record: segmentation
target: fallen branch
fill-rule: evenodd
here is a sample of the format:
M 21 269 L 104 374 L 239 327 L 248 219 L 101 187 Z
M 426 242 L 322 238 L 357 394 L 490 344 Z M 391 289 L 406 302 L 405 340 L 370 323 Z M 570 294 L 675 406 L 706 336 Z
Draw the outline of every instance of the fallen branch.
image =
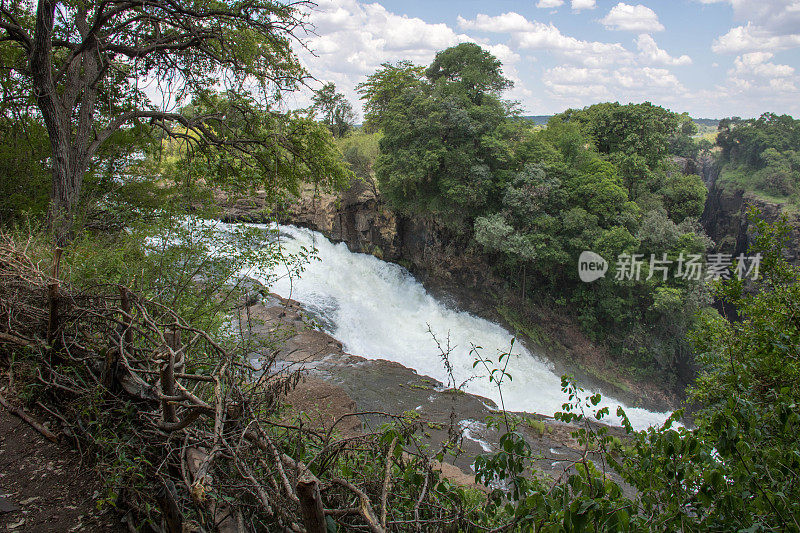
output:
M 22 410 L 9 404 L 2 394 L 0 394 L 0 403 L 11 413 L 24 421 L 50 441 L 57 443 L 59 442 L 58 437 L 40 423 L 35 420 Z
M 360 505 L 359 512 L 366 522 L 373 533 L 385 533 L 385 529 L 380 524 L 368 497 L 363 491 L 351 483 L 343 479 L 336 478 L 331 481 L 336 484 L 341 486 L 349 490 L 358 496 L 360 501 Z

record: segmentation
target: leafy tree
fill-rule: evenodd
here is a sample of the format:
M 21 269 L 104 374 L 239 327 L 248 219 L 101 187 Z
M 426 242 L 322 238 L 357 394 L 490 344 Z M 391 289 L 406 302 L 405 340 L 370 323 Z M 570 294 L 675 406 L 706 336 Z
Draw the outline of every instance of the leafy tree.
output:
M 230 114 L 255 116 L 255 109 L 270 109 L 284 91 L 295 89 L 305 74 L 290 48 L 295 34 L 302 26 L 299 10 L 304 4 L 261 1 L 243 3 L 228 1 L 171 2 L 156 0 L 145 4 L 120 2 L 92 1 L 73 6 L 61 0 L 39 0 L 34 10 L 26 2 L 12 1 L 0 11 L 3 69 L 22 79 L 36 99 L 39 114 L 47 129 L 52 165 L 52 191 L 51 220 L 58 241 L 63 243 L 69 236 L 85 176 L 99 150 L 122 128 L 133 128 L 148 122 L 171 136 L 178 125 L 199 143 L 212 145 L 265 161 L 261 157 L 292 159 L 301 165 L 310 158 L 301 139 L 310 125 L 296 124 L 291 116 L 284 119 L 282 133 L 256 138 L 231 133 L 228 121 Z M 192 95 L 201 95 L 220 82 L 229 92 L 245 98 L 255 86 L 259 96 L 257 104 L 236 109 L 217 109 L 192 117 L 156 106 L 146 95 L 141 80 L 152 80 L 162 92 L 165 107 Z
M 800 189 L 800 131 L 800 122 L 787 115 L 779 116 L 768 112 L 757 119 L 743 120 L 737 117 L 720 121 L 716 144 L 722 149 L 720 160 L 723 167 L 720 178 L 721 185 L 730 184 L 748 191 L 758 191 L 774 197 L 791 199 L 797 202 Z
M 376 170 L 381 191 L 393 205 L 403 211 L 440 214 L 450 227 L 464 227 L 464 223 L 481 210 L 495 194 L 495 176 L 506 164 L 507 147 L 503 125 L 509 113 L 509 108 L 499 100 L 497 92 L 508 84 L 503 81 L 498 61 L 474 45 L 460 45 L 439 53 L 431 67 L 426 70 L 426 81 L 410 83 L 387 103 L 376 99 L 386 94 L 372 86 L 369 90 L 375 100 L 367 103 L 381 110 L 380 122 L 384 135 L 380 142 L 381 151 Z M 489 74 L 489 82 L 481 83 L 475 78 Z M 408 68 L 402 80 L 409 80 L 413 71 Z M 396 88 L 394 76 L 390 86 Z M 383 75 L 391 69 L 384 68 Z
M 722 149 L 722 157 L 724 161 L 739 164 L 744 163 L 755 169 L 761 169 L 767 165 L 767 160 L 761 155 L 769 148 L 773 148 L 779 152 L 796 149 L 800 144 L 800 120 L 796 120 L 788 115 L 779 115 L 771 113 L 765 113 L 757 119 L 742 120 L 738 117 L 721 120 L 718 127 L 717 143 Z
M 669 138 L 679 131 L 682 120 L 680 115 L 649 103 L 622 105 L 616 102 L 592 105 L 581 110 L 569 110 L 555 117 L 551 120 L 575 121 L 581 125 L 589 136 L 593 138 L 599 152 L 603 154 L 620 153 L 637 155 L 643 158 L 649 168 L 655 168 L 661 164 L 663 158 L 668 152 Z
M 513 83 L 502 75 L 502 65 L 500 61 L 478 45 L 474 43 L 462 43 L 437 53 L 433 62 L 425 71 L 426 78 L 434 84 L 439 84 L 445 92 L 453 91 L 467 96 L 474 104 L 480 104 L 480 99 L 486 94 L 498 94 L 514 85 Z
M 376 181 L 374 168 L 379 154 L 380 133 L 366 133 L 362 130 L 350 134 L 336 142 L 343 155 L 344 161 L 348 163 L 356 178 L 352 184 L 348 194 L 359 194 L 363 191 L 363 187 L 368 187 L 377 198 L 379 194 Z
M 736 390 L 749 400 L 763 406 L 781 395 L 800 400 L 800 362 L 797 357 L 800 340 L 800 325 L 796 320 L 800 289 L 800 269 L 788 263 L 782 252 L 788 242 L 790 229 L 784 217 L 771 226 L 762 220 L 758 211 L 751 208 L 748 217 L 755 227 L 753 243 L 749 251 L 750 256 L 761 255 L 757 280 L 732 275 L 730 280 L 716 286 L 716 296 L 736 309 L 739 320 L 730 321 L 717 318 L 707 321 L 706 327 L 695 332 L 695 339 L 700 349 L 703 370 L 693 394 L 697 401 L 713 411 L 717 406 L 724 405 L 731 393 Z M 754 265 L 743 263 L 744 272 Z
M 698 218 L 704 211 L 708 190 L 699 175 L 692 174 L 686 175 L 676 174 L 669 178 L 662 192 L 664 206 L 672 220 L 680 222 L 688 218 Z
M 0 223 L 7 222 L 17 219 L 24 213 L 41 214 L 45 213 L 49 196 L 50 177 L 46 170 L 49 153 L 49 143 L 44 129 L 33 115 L 25 113 L 18 113 L 13 116 L 0 116 L 0 129 L 3 133 L 0 137 Z
M 336 88 L 334 83 L 330 82 L 325 84 L 320 90 L 316 91 L 312 99 L 313 104 L 312 109 L 322 116 L 322 123 L 328 127 L 336 138 L 340 138 L 344 136 L 353 128 L 355 117 L 352 107 L 343 94 L 336 92 Z
M 608 154 L 617 166 L 630 195 L 634 200 L 657 185 L 656 179 L 665 169 L 665 157 L 668 153 L 671 139 L 682 132 L 682 124 L 687 124 L 686 117 L 649 103 L 622 105 L 616 102 L 598 104 L 579 110 L 571 109 L 553 117 L 550 122 L 575 122 L 591 138 L 600 154 Z
M 367 131 L 373 132 L 382 128 L 388 112 L 391 101 L 399 96 L 406 89 L 420 85 L 424 79 L 423 75 L 425 68 L 420 66 L 416 66 L 409 61 L 400 61 L 395 64 L 383 63 L 377 71 L 357 86 L 357 90 L 364 101 L 365 119 L 364 125 Z

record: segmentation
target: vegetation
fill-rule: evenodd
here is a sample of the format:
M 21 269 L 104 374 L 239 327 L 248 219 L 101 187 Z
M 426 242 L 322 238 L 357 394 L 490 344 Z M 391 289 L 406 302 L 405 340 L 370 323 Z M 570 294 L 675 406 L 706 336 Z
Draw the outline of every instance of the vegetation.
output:
M 255 530 L 332 531 L 348 530 L 559 531 L 800 531 L 800 362 L 800 271 L 782 255 L 788 231 L 783 221 L 772 227 L 751 214 L 756 231 L 751 253 L 762 257 L 758 281 L 718 280 L 712 294 L 737 315 L 726 318 L 707 308 L 712 295 L 704 281 L 669 275 L 645 258 L 638 277 L 609 275 L 590 284 L 581 282 L 575 268 L 580 253 L 592 249 L 613 263 L 623 254 L 676 262 L 709 246 L 697 222 L 707 193 L 699 177 L 677 172 L 670 156 L 691 156 L 704 148 L 689 117 L 649 104 L 600 104 L 555 115 L 544 129 L 522 119 L 501 92 L 510 86 L 497 59 L 471 42 L 439 52 L 431 65 L 386 64 L 358 88 L 366 101 L 366 131 L 353 131 L 350 105 L 327 83 L 314 99 L 321 124 L 303 112 L 278 112 L 281 93 L 306 77 L 290 47 L 300 20 L 297 4 L 220 2 L 70 5 L 42 0 L 34 14 L 26 3 L 10 3 L 0 11 L 0 60 L 4 69 L 0 144 L 0 358 L 8 393 L 54 417 L 51 428 L 92 452 L 107 489 L 99 504 L 124 510 L 132 528 L 145 531 L 213 530 L 235 519 Z M 295 277 L 314 256 L 314 249 L 288 256 L 268 229 L 212 227 L 202 219 L 220 187 L 236 194 L 264 188 L 271 202 L 298 191 L 303 180 L 336 188 L 364 181 L 404 215 L 432 218 L 530 300 L 535 292 L 572 313 L 586 330 L 641 366 L 670 374 L 697 354 L 701 373 L 690 393 L 697 410 L 692 428 L 679 426 L 680 411 L 661 427 L 635 432 L 621 409 L 624 440 L 595 422 L 611 415 L 598 394 L 586 396 L 568 377 L 561 382 L 567 400 L 556 419 L 569 425 L 582 452 L 556 480 L 539 477 L 521 423 L 546 436 L 551 426 L 500 410 L 486 422 L 501 433 L 498 451 L 474 459 L 475 480 L 486 492 L 452 484 L 434 466 L 459 452 L 460 432 L 453 421 L 441 448 L 421 445 L 426 425 L 416 413 L 384 414 L 392 423 L 353 438 L 288 417 L 283 400 L 300 375 L 280 372 L 274 356 L 291 331 L 277 328 L 258 338 L 245 304 L 265 288 L 240 275 L 245 267 L 267 272 L 279 262 Z M 791 199 L 797 192 L 797 121 L 766 114 L 755 121 L 722 120 L 718 140 L 726 172 L 745 171 L 756 189 Z M 171 113 L 148 104 L 136 80 L 156 76 L 184 106 Z M 502 395 L 510 352 L 493 359 L 474 346 L 473 355 Z
M 34 12 L 26 2 L 11 2 L 0 15 L 3 38 L 0 50 L 3 72 L 8 72 L 15 90 L 10 101 L 29 110 L 35 104 L 36 114 L 48 134 L 52 176 L 51 224 L 59 245 L 68 242 L 81 199 L 84 178 L 105 146 L 127 143 L 126 132 L 141 135 L 154 130 L 229 154 L 216 161 L 228 171 L 248 172 L 255 163 L 272 182 L 267 189 L 283 188 L 286 168 L 297 170 L 318 181 L 342 174 L 328 165 L 320 175 L 317 164 L 331 161 L 324 157 L 319 161 L 309 151 L 327 151 L 314 123 L 295 114 L 276 111 L 283 92 L 297 89 L 306 75 L 291 49 L 297 32 L 302 31 L 302 2 L 286 4 L 270 1 L 243 3 L 206 0 L 188 6 L 164 1 L 149 3 L 144 16 L 138 4 L 111 5 L 106 2 L 90 2 L 72 10 L 59 0 L 40 2 Z M 141 80 L 154 80 L 162 101 L 154 103 L 146 96 Z M 200 102 L 192 114 L 168 109 L 189 98 Z M 208 98 L 215 89 L 224 92 L 224 98 Z M 278 129 L 286 134 L 270 134 Z
M 501 440 L 502 452 L 477 458 L 476 477 L 485 481 L 505 478 L 508 491 L 495 490 L 490 496 L 489 515 L 496 512 L 521 530 L 653 531 L 658 530 L 748 531 L 797 531 L 800 527 L 800 449 L 794 433 L 800 428 L 800 416 L 797 409 L 798 394 L 797 353 L 800 337 L 795 310 L 800 282 L 800 270 L 786 263 L 781 252 L 788 230 L 783 221 L 771 227 L 751 213 L 759 233 L 750 252 L 763 254 L 764 263 L 757 291 L 747 290 L 739 279 L 717 283 L 717 295 L 732 304 L 743 320 L 733 323 L 715 315 L 693 332 L 705 369 L 693 390 L 693 398 L 703 406 L 692 429 L 673 426 L 678 413 L 660 427 L 634 433 L 621 410 L 617 411 L 630 436 L 620 443 L 604 429 L 587 422 L 590 415 L 601 419 L 608 415 L 608 408 L 599 409 L 600 395 L 585 396 L 565 377 L 562 387 L 570 400 L 556 417 L 565 421 L 582 425 L 573 434 L 587 451 L 564 483 L 546 484 L 526 476 L 533 455 L 524 438 L 512 428 Z M 626 496 L 619 479 L 633 489 L 633 496 Z M 596 452 L 589 461 L 587 452 Z
M 699 176 L 679 173 L 670 160 L 671 149 L 692 146 L 696 128 L 690 118 L 647 103 L 634 105 L 600 104 L 580 110 L 569 110 L 550 119 L 545 130 L 519 118 L 513 105 L 502 100 L 500 92 L 511 84 L 503 77 L 500 62 L 474 44 L 462 44 L 439 53 L 427 70 L 405 63 L 383 66 L 361 86 L 369 123 L 383 132 L 375 170 L 380 191 L 394 208 L 409 215 L 432 217 L 473 250 L 482 251 L 504 279 L 528 292 L 545 293 L 576 316 L 587 332 L 607 342 L 637 366 L 672 374 L 692 358 L 683 333 L 693 324 L 695 313 L 710 303 L 699 282 L 650 272 L 650 257 L 676 262 L 682 254 L 702 253 L 709 244 L 698 223 L 708 193 Z M 614 265 L 619 254 L 640 254 L 644 261 L 640 279 L 615 280 L 613 274 L 590 285 L 579 282 L 577 271 L 577 259 L 583 250 L 594 250 Z
M 312 99 L 312 110 L 322 116 L 320 121 L 329 128 L 334 137 L 339 138 L 343 137 L 353 128 L 355 116 L 351 105 L 342 94 L 336 92 L 335 84 L 331 83 L 327 83 L 320 90 L 316 91 Z
M 770 113 L 766 113 L 757 119 L 743 120 L 737 117 L 720 121 L 717 142 L 721 149 L 720 163 L 723 167 L 719 182 L 724 186 L 734 187 L 796 207 L 800 205 L 800 156 L 797 151 L 800 144 L 800 122 L 787 115 L 780 116 Z

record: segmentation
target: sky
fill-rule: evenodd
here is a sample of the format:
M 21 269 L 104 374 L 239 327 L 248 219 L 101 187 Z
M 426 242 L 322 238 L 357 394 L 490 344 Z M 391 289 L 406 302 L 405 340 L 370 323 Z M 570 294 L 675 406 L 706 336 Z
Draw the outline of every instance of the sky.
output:
M 546 115 L 603 101 L 636 102 L 650 101 L 678 112 L 689 112 L 694 118 L 755 117 L 767 111 L 800 117 L 800 0 L 647 0 L 624 2 L 609 0 L 459 0 L 380 0 L 376 2 L 353 0 L 315 0 L 317 5 L 307 16 L 315 31 L 304 39 L 311 52 L 298 50 L 300 58 L 318 83 L 331 82 L 352 102 L 360 120 L 362 107 L 354 88 L 383 63 L 407 59 L 421 65 L 429 65 L 437 52 L 462 42 L 476 42 L 502 60 L 504 73 L 515 85 L 503 97 L 520 102 L 525 115 Z

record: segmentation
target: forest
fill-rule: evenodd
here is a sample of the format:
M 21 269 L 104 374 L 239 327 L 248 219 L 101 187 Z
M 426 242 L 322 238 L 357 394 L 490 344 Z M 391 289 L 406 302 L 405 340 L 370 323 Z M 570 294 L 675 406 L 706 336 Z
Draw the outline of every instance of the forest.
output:
M 605 102 L 556 114 L 543 126 L 524 118 L 518 106 L 502 97 L 512 84 L 498 59 L 474 42 L 441 49 L 430 64 L 385 63 L 357 87 L 365 109 L 363 125 L 356 125 L 352 104 L 330 82 L 315 93 L 307 109 L 286 110 L 284 98 L 311 79 L 295 55 L 305 2 L 144 2 L 37 3 L 10 2 L 0 9 L 0 85 L 0 359 L 2 404 L 50 439 L 89 451 L 90 467 L 105 484 L 96 505 L 124 517 L 129 531 L 800 531 L 800 270 L 784 255 L 791 229 L 783 218 L 770 224 L 751 209 L 752 238 L 748 254 L 762 258 L 757 279 L 734 276 L 735 264 L 715 278 L 662 275 L 650 257 L 673 263 L 714 249 L 700 222 L 709 190 L 700 173 L 682 171 L 681 160 L 718 166 L 721 185 L 749 191 L 796 211 L 800 186 L 800 122 L 786 115 L 722 119 L 713 144 L 701 138 L 692 117 L 653 104 Z M 620 408 L 621 436 L 602 423 L 613 414 L 569 376 L 561 378 L 565 404 L 555 419 L 568 425 L 581 456 L 555 480 L 535 472 L 536 455 L 522 433 L 525 415 L 499 410 L 485 423 L 502 434 L 497 449 L 473 458 L 474 485 L 462 486 L 434 467 L 461 452 L 458 434 L 435 450 L 421 443 L 429 427 L 412 412 L 387 414 L 390 422 L 355 437 L 289 417 L 285 397 L 302 379 L 298 373 L 283 374 L 275 355 L 292 332 L 277 330 L 257 339 L 245 311 L 254 291 L 238 275 L 246 265 L 285 265 L 291 276 L 302 276 L 315 250 L 282 250 L 277 229 L 237 228 L 226 241 L 205 222 L 219 217 L 219 194 L 245 198 L 262 191 L 274 216 L 306 187 L 340 194 L 357 182 L 369 184 L 398 216 L 434 220 L 457 247 L 484 259 L 524 300 L 564 311 L 589 335 L 641 375 L 674 386 L 680 369 L 691 368 L 696 378 L 686 391 L 686 405 L 662 425 L 636 431 Z M 607 276 L 588 285 L 579 279 L 577 257 L 589 249 L 614 264 L 623 255 L 644 257 L 638 277 Z M 475 361 L 492 367 L 491 379 L 502 390 L 509 353 Z M 165 101 L 155 106 L 141 82 L 155 79 Z

